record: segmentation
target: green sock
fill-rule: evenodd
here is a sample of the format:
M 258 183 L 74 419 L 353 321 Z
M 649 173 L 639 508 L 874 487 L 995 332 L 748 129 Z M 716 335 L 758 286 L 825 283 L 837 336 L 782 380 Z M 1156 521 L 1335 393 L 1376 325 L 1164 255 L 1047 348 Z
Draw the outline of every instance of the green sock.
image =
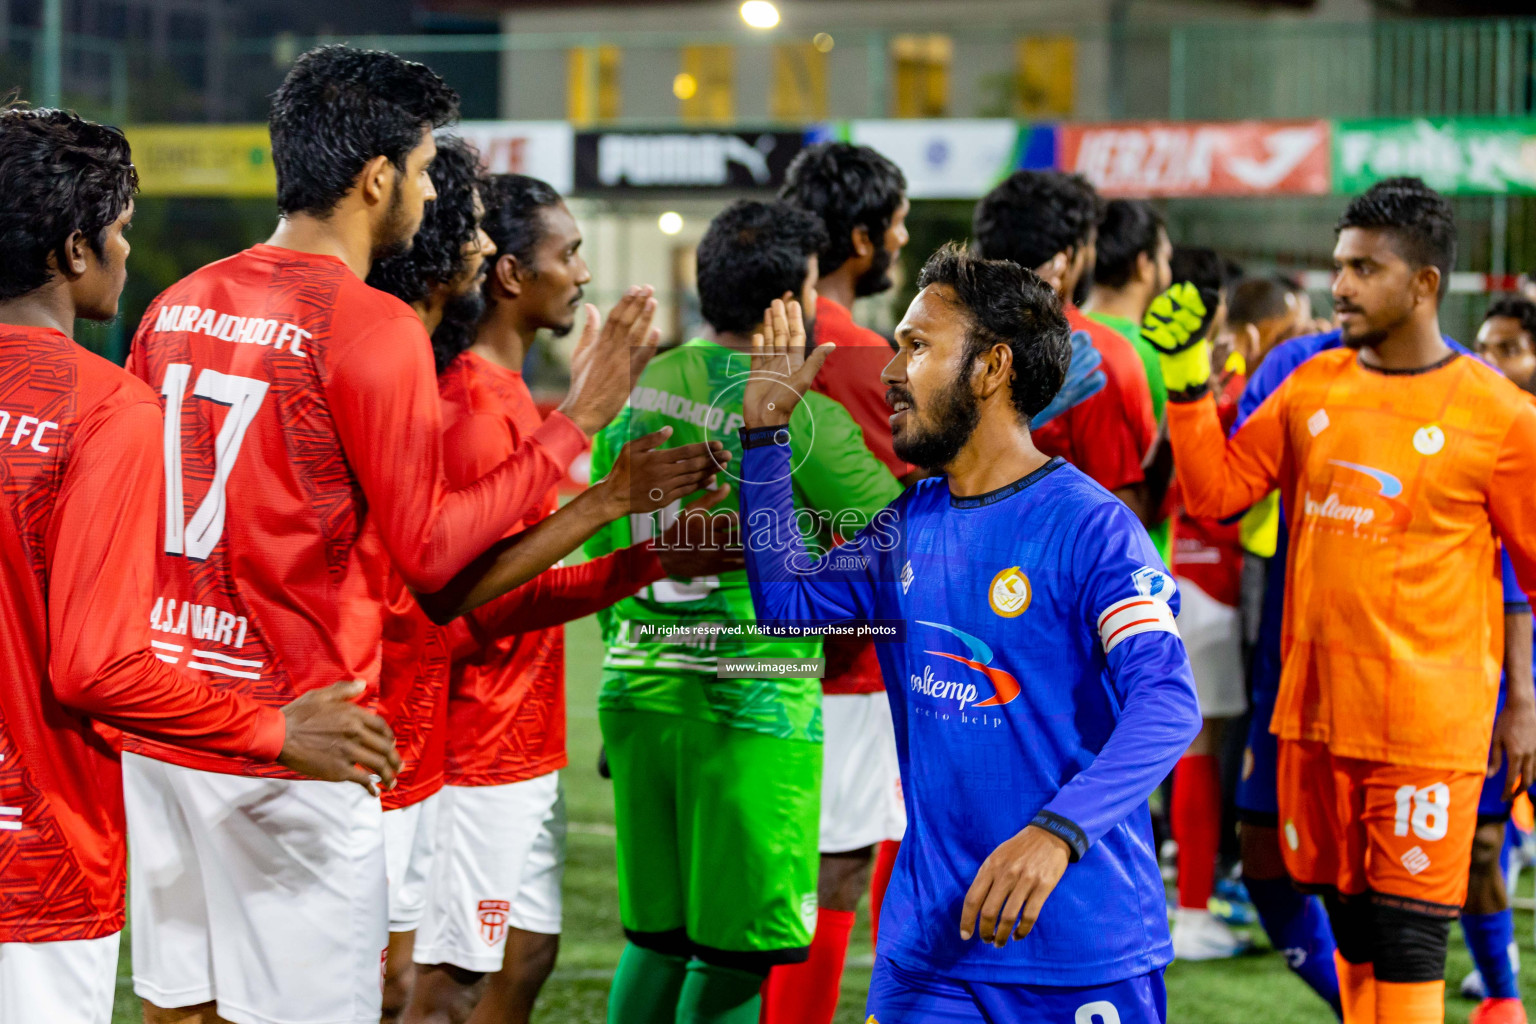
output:
M 658 953 L 629 943 L 625 948 L 615 972 L 608 1003 L 608 1021 L 612 1024 L 674 1024 L 688 966 L 687 959 Z
M 695 959 L 687 965 L 687 976 L 678 1000 L 675 1024 L 757 1024 L 760 1011 L 760 991 L 765 975 L 709 964 Z

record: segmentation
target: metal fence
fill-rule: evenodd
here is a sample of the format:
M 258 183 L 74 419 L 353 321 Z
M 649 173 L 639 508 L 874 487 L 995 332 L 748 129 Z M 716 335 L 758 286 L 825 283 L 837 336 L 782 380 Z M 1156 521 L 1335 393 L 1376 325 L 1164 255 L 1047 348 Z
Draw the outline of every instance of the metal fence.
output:
M 1536 18 L 1387 21 L 1341 24 L 1282 18 L 1165 26 L 1113 24 L 1071 29 L 1025 22 L 955 28 L 937 21 L 925 32 L 948 40 L 940 114 L 947 116 L 1033 116 L 1028 68 L 1021 64 L 1021 39 L 1070 40 L 1068 107 L 1038 113 L 1043 119 L 1100 120 L 1118 118 L 1195 119 L 1490 115 L 1536 113 Z M 618 46 L 622 58 L 613 87 L 623 102 L 608 123 L 669 125 L 685 118 L 672 86 L 689 48 L 712 47 L 730 84 L 729 120 L 759 123 L 785 118 L 772 103 L 775 46 L 810 42 L 783 32 L 654 32 L 424 35 L 350 38 L 353 43 L 388 48 L 434 65 L 462 92 L 468 117 L 565 118 L 570 111 L 570 52 L 577 47 Z M 254 40 L 214 36 L 196 43 L 172 42 L 159 47 L 65 33 L 61 52 L 65 102 L 95 116 L 133 123 L 264 120 L 267 98 L 297 53 L 321 40 L 287 35 Z M 893 43 L 902 33 L 853 28 L 833 31 L 836 45 L 819 60 L 823 91 L 816 107 L 787 120 L 895 116 L 899 85 Z M 32 97 L 43 68 L 34 31 L 11 28 L 0 34 L 0 85 Z

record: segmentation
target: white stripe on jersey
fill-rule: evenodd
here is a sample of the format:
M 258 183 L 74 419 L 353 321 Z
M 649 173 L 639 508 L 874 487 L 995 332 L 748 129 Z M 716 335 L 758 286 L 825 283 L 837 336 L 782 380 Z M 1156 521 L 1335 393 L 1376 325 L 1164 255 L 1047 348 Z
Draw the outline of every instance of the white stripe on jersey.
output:
M 1137 595 L 1114 603 L 1100 615 L 1098 625 L 1102 644 L 1106 654 L 1125 639 L 1143 632 L 1160 631 L 1179 635 L 1172 608 L 1165 602 L 1153 597 Z

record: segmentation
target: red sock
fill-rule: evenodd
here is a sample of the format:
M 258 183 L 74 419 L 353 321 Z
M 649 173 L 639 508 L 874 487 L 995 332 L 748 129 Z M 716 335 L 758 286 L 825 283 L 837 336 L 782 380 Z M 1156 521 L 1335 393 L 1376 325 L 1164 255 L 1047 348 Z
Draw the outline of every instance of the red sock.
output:
M 877 947 L 880 914 L 884 896 L 890 880 L 900 846 L 900 840 L 886 840 L 878 844 L 870 885 L 870 907 L 871 945 L 872 949 Z
M 1175 765 L 1170 820 L 1172 835 L 1178 843 L 1178 886 L 1180 907 L 1205 910 L 1213 890 L 1216 857 L 1218 852 L 1221 809 L 1220 780 L 1216 756 L 1186 754 Z
M 822 908 L 818 910 L 817 924 L 808 959 L 805 963 L 777 966 L 773 968 L 764 987 L 760 1024 L 831 1024 L 839 1002 L 840 984 L 855 916 L 853 911 L 839 911 Z

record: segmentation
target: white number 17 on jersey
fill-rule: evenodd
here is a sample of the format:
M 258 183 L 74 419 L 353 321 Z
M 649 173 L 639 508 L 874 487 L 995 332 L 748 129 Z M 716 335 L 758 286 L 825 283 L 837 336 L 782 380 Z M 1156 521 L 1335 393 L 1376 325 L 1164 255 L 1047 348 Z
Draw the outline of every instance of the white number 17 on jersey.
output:
M 182 406 L 192 366 L 182 363 L 168 364 L 161 392 L 165 400 L 164 445 L 167 514 L 165 536 L 165 553 L 206 561 L 222 536 L 225 520 L 225 488 L 247 430 L 258 411 L 269 386 L 267 382 L 206 369 L 199 373 L 192 395 L 230 408 L 214 442 L 215 471 L 210 487 L 188 524 L 184 519 L 181 420 Z

